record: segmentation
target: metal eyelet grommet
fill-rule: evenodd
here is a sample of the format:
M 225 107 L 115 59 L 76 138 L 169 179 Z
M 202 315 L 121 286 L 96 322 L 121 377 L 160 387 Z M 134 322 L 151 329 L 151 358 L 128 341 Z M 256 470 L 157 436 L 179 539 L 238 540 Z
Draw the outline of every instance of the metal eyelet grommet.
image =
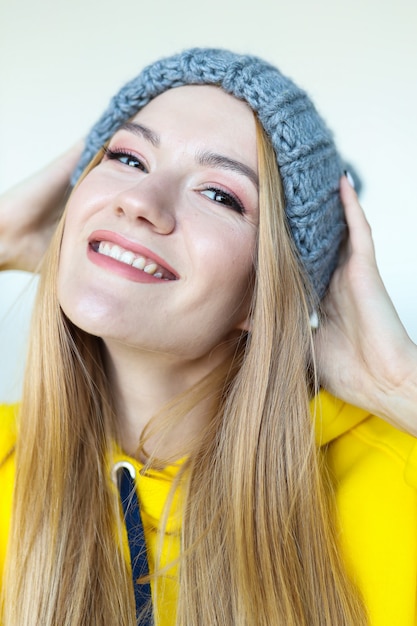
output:
M 111 478 L 115 485 L 118 486 L 118 473 L 120 469 L 125 468 L 128 470 L 130 475 L 134 481 L 136 477 L 136 470 L 134 466 L 128 461 L 120 461 L 115 463 L 111 471 Z

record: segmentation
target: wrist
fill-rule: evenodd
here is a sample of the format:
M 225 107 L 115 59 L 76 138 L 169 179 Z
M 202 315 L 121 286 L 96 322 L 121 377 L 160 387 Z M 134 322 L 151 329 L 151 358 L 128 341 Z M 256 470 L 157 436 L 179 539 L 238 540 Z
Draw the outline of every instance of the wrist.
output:
M 379 385 L 375 400 L 376 400 L 375 414 L 381 417 L 396 427 L 417 437 L 417 346 L 410 341 L 406 349 L 402 352 L 401 365 L 401 370 L 392 372 L 383 386 Z

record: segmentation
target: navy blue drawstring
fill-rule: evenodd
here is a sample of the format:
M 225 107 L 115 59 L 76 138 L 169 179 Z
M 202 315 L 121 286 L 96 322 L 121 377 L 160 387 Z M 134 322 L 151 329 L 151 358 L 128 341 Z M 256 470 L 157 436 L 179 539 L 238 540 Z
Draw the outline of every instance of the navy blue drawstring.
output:
M 129 463 L 120 462 L 114 469 L 117 477 L 117 481 L 126 525 L 131 561 L 132 574 L 136 607 L 136 620 L 138 626 L 152 626 L 153 622 L 152 614 L 151 593 L 150 583 L 138 583 L 138 579 L 149 574 L 146 545 L 138 498 L 136 492 L 134 467 Z

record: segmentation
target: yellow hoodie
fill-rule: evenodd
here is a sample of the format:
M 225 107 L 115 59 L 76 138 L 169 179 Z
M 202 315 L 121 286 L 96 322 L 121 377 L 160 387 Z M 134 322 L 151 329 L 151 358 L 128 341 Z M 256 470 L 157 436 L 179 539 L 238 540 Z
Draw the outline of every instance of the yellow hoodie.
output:
M 341 547 L 348 570 L 362 593 L 369 615 L 370 626 L 417 626 L 417 446 L 414 438 L 397 430 L 378 418 L 335 399 L 326 392 L 321 392 L 315 402 L 317 444 L 322 447 L 335 487 Z M 152 472 L 138 484 L 139 497 L 144 509 L 143 518 L 151 571 L 156 549 L 154 527 L 177 468 L 172 467 L 160 472 Z M 10 521 L 14 468 L 13 454 L 0 466 L 0 571 L 2 571 Z M 0 411 L 0 460 L 4 458 L 15 443 L 15 407 L 1 406 Z M 171 626 L 177 585 L 171 571 L 164 583 L 163 606 L 158 606 L 162 626 Z M 165 547 L 164 561 L 169 562 L 179 551 L 179 520 L 174 518 L 168 521 L 170 528 L 170 545 Z M 137 466 L 135 461 L 122 455 L 117 460 L 125 459 Z

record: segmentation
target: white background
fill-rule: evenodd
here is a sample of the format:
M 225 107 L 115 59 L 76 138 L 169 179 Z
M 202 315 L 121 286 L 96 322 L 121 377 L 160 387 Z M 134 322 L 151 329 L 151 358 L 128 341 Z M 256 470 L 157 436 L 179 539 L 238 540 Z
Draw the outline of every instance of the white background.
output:
M 417 299 L 415 295 L 417 263 L 416 217 L 417 73 L 417 0 L 284 0 L 199 0 L 122 0 L 0 0 L 0 192 L 34 171 L 85 134 L 104 108 L 112 94 L 148 62 L 190 46 L 217 46 L 260 55 L 276 64 L 308 91 L 333 130 L 342 153 L 356 165 L 365 183 L 362 201 L 372 225 L 381 273 L 411 337 L 417 342 Z M 0 278 L 0 400 L 11 400 L 19 396 L 33 286 L 28 291 L 26 275 L 5 272 Z

